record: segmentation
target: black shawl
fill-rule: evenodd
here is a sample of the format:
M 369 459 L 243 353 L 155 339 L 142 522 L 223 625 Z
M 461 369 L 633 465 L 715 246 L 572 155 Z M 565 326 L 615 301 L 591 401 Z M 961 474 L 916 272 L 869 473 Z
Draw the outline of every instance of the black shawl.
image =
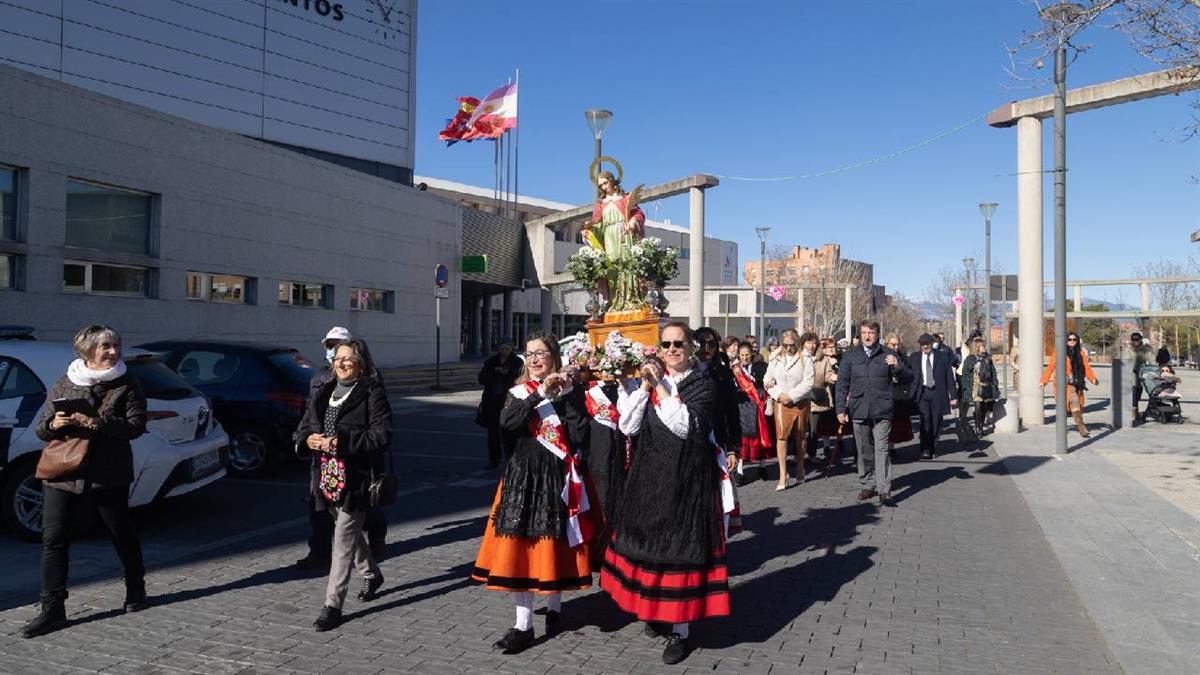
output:
M 612 525 L 615 532 L 614 549 L 626 558 L 645 563 L 693 565 L 708 565 L 720 545 L 722 534 L 719 499 L 719 479 L 714 447 L 709 439 L 715 391 L 712 379 L 696 370 L 677 385 L 679 393 L 690 414 L 689 434 L 684 440 L 676 437 L 659 418 L 655 408 L 649 403 L 641 429 L 635 440 L 635 450 Z

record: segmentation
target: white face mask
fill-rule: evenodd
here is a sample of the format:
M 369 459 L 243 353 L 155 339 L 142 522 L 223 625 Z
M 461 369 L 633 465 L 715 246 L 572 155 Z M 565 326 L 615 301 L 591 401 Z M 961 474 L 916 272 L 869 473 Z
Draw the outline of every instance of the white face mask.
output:
M 337 348 L 331 348 L 326 350 L 325 357 L 326 361 L 332 364 L 333 359 Z

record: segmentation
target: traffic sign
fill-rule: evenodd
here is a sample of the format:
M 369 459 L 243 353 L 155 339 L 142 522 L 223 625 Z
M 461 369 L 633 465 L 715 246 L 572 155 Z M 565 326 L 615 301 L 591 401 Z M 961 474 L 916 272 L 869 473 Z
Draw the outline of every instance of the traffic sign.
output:
M 434 297 L 442 299 L 448 299 L 450 295 L 448 288 L 443 287 L 435 288 Z
M 438 288 L 444 288 L 448 285 L 449 279 L 449 274 L 447 266 L 439 263 L 435 269 L 435 286 Z

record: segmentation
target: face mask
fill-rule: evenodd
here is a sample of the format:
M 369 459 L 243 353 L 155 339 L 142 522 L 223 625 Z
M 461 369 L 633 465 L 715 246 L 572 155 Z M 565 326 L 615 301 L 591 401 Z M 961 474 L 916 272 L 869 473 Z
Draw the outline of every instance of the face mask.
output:
M 325 358 L 327 362 L 332 363 L 336 350 L 335 348 L 325 350 Z

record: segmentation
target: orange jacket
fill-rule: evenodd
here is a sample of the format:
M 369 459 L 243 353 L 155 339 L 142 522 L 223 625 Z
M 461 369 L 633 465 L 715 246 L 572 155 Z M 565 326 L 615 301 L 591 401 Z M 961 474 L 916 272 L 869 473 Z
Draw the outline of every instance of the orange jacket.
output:
M 1045 386 L 1049 382 L 1054 379 L 1054 375 L 1056 366 L 1056 353 L 1050 356 L 1049 362 L 1041 378 L 1041 386 Z M 1095 385 L 1098 381 L 1090 365 L 1087 353 L 1081 349 L 1081 356 L 1084 366 L 1086 379 Z M 1069 359 L 1066 363 L 1066 373 L 1069 379 L 1073 376 L 1071 368 L 1071 363 Z

